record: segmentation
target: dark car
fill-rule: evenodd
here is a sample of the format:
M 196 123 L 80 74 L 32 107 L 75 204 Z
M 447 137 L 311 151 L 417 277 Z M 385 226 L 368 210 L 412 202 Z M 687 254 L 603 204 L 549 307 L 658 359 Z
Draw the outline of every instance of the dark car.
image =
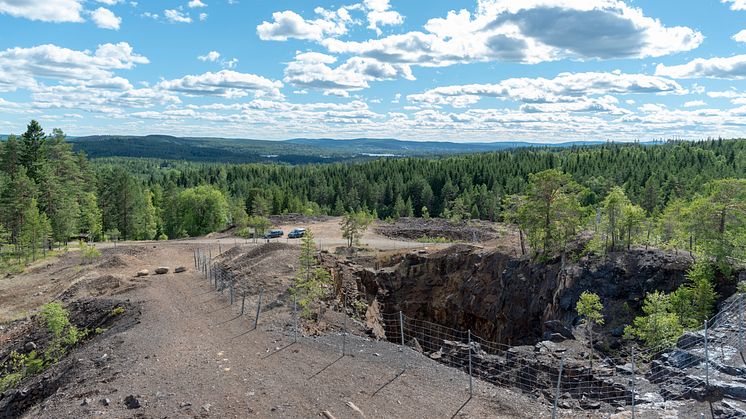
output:
M 304 237 L 306 230 L 305 228 L 297 228 L 295 229 L 294 229 L 289 233 L 287 237 L 290 239 L 300 238 Z
M 284 234 L 283 230 L 275 229 L 268 231 L 264 236 L 264 238 L 269 239 L 282 237 Z

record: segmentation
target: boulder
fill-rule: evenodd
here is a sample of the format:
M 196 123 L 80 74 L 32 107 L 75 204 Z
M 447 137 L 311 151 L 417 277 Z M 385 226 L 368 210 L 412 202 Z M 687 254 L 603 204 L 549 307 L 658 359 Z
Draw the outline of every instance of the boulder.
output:
M 180 273 L 188 271 L 187 270 L 187 268 L 183 266 L 178 266 L 180 267 L 175 268 L 174 272 L 176 273 Z
M 129 409 L 136 409 L 141 407 L 140 401 L 133 395 L 129 395 L 124 399 L 124 403 L 128 410 Z
M 409 341 L 408 346 L 409 346 L 416 351 L 420 353 L 424 352 L 421 346 L 416 338 L 413 338 Z
M 159 275 L 166 274 L 168 273 L 170 269 L 167 267 L 157 267 L 154 272 Z
M 548 337 L 554 334 L 558 334 L 567 339 L 576 339 L 572 333 L 571 329 L 562 322 L 558 320 L 549 320 L 544 323 L 544 327 L 545 331 L 549 333 Z M 544 340 L 549 340 L 548 338 Z
M 142 270 L 141 270 L 136 273 L 136 277 L 141 277 L 148 276 L 149 274 L 149 270 L 145 269 L 144 269 Z
M 30 352 L 35 350 L 37 349 L 37 345 L 32 341 L 28 341 L 24 346 L 24 350 L 27 352 Z

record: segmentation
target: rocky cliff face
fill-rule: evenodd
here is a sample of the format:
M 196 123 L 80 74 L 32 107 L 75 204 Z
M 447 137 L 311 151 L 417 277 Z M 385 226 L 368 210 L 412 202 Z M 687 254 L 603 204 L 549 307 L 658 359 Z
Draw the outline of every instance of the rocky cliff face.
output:
M 344 268 L 347 278 L 351 274 L 356 280 L 358 290 L 370 300 L 377 299 L 383 313 L 396 313 L 401 310 L 406 316 L 461 330 L 469 330 L 487 340 L 514 345 L 535 343 L 551 329 L 550 320 L 558 320 L 567 326 L 577 323 L 574 307 L 581 292 L 588 290 L 599 294 L 605 307 L 606 324 L 604 329 L 611 345 L 615 344 L 614 336 L 620 336 L 623 325 L 628 324 L 639 312 L 645 293 L 655 289 L 671 291 L 685 281 L 685 274 L 692 260 L 686 255 L 663 252 L 659 250 L 634 250 L 607 256 L 591 256 L 572 262 L 557 260 L 542 263 L 501 253 L 464 245 L 457 245 L 433 254 L 417 253 L 409 254 L 396 264 L 379 269 L 356 269 L 348 264 Z

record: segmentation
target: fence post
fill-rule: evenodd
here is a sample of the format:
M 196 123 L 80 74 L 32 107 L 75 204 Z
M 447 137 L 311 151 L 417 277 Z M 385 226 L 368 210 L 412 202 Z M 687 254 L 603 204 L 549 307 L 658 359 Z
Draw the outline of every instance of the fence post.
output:
M 708 320 L 704 320 L 704 347 L 705 363 L 706 385 L 709 388 L 709 362 L 708 339 Z
M 635 353 L 633 348 L 632 353 L 632 379 L 631 386 L 632 398 L 631 402 L 632 410 L 632 419 L 635 419 L 636 414 L 635 407 L 635 401 L 636 391 L 635 387 L 636 383 L 636 372 Z
M 738 312 L 738 335 L 739 349 L 739 353 L 742 353 L 744 344 L 743 338 L 744 306 L 744 294 L 740 293 L 739 297 Z
M 469 389 L 470 397 L 474 396 L 473 395 L 473 390 L 472 367 L 472 349 L 471 332 L 469 328 L 468 333 L 468 350 L 469 358 L 468 362 L 469 374 Z
M 403 315 L 402 311 L 399 311 L 399 318 L 400 332 L 401 344 L 400 351 L 403 351 L 403 348 L 405 344 L 404 337 L 404 332 Z
M 240 315 L 242 316 L 244 314 L 245 302 L 246 295 L 246 291 L 244 290 L 242 294 L 242 302 Z
M 298 327 L 297 310 L 297 295 L 295 292 L 294 294 L 293 309 L 294 329 L 294 342 L 297 342 Z
M 258 321 L 260 313 L 261 306 L 263 294 L 263 287 L 260 291 L 258 303 L 255 318 L 254 329 L 256 329 L 258 324 Z
M 347 299 L 347 295 L 345 291 L 344 298 L 343 308 L 344 322 L 343 334 L 342 351 L 343 358 L 346 354 L 346 347 L 347 325 L 347 316 L 346 311 Z
M 556 419 L 557 413 L 558 401 L 560 397 L 562 375 L 563 371 L 564 357 L 560 359 L 559 370 L 555 396 L 552 413 L 552 419 Z
M 193 259 L 195 269 L 197 265 L 196 255 L 196 251 L 197 250 L 193 249 Z

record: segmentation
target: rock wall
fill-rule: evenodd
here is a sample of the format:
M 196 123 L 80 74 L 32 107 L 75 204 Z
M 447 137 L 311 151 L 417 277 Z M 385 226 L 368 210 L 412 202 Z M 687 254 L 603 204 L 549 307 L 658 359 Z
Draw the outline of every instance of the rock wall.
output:
M 534 344 L 549 332 L 556 331 L 557 322 L 546 323 L 555 319 L 567 326 L 575 325 L 578 321 L 574 308 L 580 294 L 586 289 L 599 294 L 604 305 L 606 345 L 616 345 L 622 329 L 640 310 L 645 293 L 655 289 L 671 291 L 685 281 L 685 273 L 691 262 L 688 255 L 641 249 L 605 256 L 583 257 L 577 261 L 564 263 L 559 259 L 543 263 L 466 245 L 456 245 L 436 253 L 411 253 L 394 265 L 378 269 L 356 269 L 349 263 L 344 265 L 344 277 L 354 277 L 359 291 L 370 301 L 377 300 L 384 314 L 394 314 L 401 310 L 406 316 L 461 330 L 469 330 L 487 340 L 511 345 Z

